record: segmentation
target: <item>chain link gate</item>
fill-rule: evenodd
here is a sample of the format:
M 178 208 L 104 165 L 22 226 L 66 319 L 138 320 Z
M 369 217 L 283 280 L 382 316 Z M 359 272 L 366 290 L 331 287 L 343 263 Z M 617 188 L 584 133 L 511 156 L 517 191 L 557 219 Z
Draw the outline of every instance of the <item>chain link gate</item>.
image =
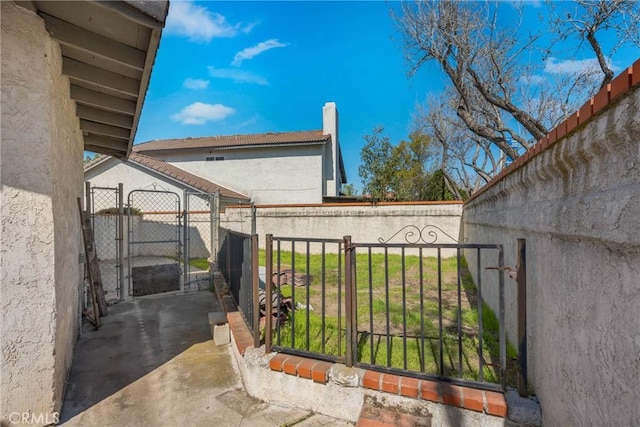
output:
M 185 191 L 184 196 L 184 254 L 185 264 L 183 281 L 185 292 L 210 289 L 212 282 L 211 264 L 216 265 L 219 215 L 219 193 L 201 193 Z
M 153 294 L 181 289 L 182 231 L 180 199 L 177 193 L 169 191 L 151 190 L 132 190 L 128 196 L 128 273 L 129 295 L 140 296 Z
M 124 216 L 122 183 L 115 187 L 103 187 L 91 186 L 90 182 L 86 182 L 86 210 L 89 211 L 96 251 L 101 267 L 101 275 L 107 302 L 121 301 L 125 298 L 124 285 Z

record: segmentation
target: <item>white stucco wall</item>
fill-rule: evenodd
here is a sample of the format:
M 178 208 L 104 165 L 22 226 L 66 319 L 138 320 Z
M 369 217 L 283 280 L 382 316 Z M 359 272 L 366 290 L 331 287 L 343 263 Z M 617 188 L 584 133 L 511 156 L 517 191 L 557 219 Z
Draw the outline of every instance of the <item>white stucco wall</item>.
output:
M 350 205 L 330 205 L 299 207 L 263 207 L 258 205 L 256 215 L 257 220 L 256 230 L 259 236 L 260 247 L 264 248 L 265 235 L 269 233 L 276 237 L 316 238 L 341 239 L 347 235 L 351 236 L 353 242 L 364 243 L 378 243 L 379 238 L 387 240 L 394 236 L 390 243 L 406 243 L 405 236 L 407 232 L 423 230 L 423 243 L 428 242 L 432 244 L 435 236 L 437 243 L 453 243 L 459 234 L 462 205 L 458 203 L 440 204 L 434 202 L 422 204 L 393 204 L 373 206 L 368 204 Z M 251 230 L 251 208 L 227 208 L 221 216 L 221 226 L 248 234 Z M 321 245 L 311 245 L 310 250 L 317 253 L 321 251 Z M 443 250 L 442 256 L 455 256 L 455 251 Z M 337 251 L 337 246 L 326 246 L 326 252 Z M 427 256 L 436 255 L 434 250 L 423 253 Z M 408 238 L 417 241 L 417 233 Z M 429 226 L 438 226 L 441 231 Z M 429 235 L 433 231 L 437 236 Z
M 191 153 L 154 156 L 194 174 L 249 196 L 256 203 L 282 204 L 287 203 L 321 203 L 323 194 L 322 171 L 322 153 L 325 145 L 311 145 L 303 146 L 298 145 L 289 147 L 254 148 L 229 150 L 202 151 Z M 206 161 L 206 157 L 224 157 L 223 161 Z
M 2 96 L 2 143 L 1 147 L 2 215 L 0 306 L 0 342 L 2 351 L 0 358 L 0 421 L 7 422 L 12 413 L 29 412 L 51 422 L 54 418 L 53 413 L 59 411 L 77 334 L 79 294 L 81 279 L 79 218 L 76 198 L 82 195 L 82 141 L 73 103 L 69 99 L 69 81 L 61 76 L 61 55 L 58 45 L 51 40 L 38 16 L 10 2 L 1 2 Z
M 640 115 L 640 90 L 637 86 L 621 99 L 567 138 L 556 143 L 464 206 L 463 234 L 471 241 L 501 243 L 505 246 L 506 265 L 514 267 L 516 238 L 527 238 L 528 357 L 530 380 L 541 403 L 544 425 L 554 426 L 587 425 L 637 425 L 640 421 L 640 314 Z M 507 321 L 510 339 L 515 343 L 516 327 L 516 282 L 507 279 Z M 485 292 L 485 297 L 496 312 L 497 295 Z
M 174 192 L 178 195 L 182 206 L 182 200 L 185 187 L 177 185 L 172 181 L 161 175 L 128 161 L 124 162 L 114 158 L 111 158 L 91 169 L 85 173 L 84 180 L 90 182 L 91 186 L 100 187 L 117 188 L 119 183 L 123 184 L 124 203 L 126 204 L 130 192 L 134 190 L 154 190 Z M 105 208 L 108 206 L 95 206 L 99 209 Z

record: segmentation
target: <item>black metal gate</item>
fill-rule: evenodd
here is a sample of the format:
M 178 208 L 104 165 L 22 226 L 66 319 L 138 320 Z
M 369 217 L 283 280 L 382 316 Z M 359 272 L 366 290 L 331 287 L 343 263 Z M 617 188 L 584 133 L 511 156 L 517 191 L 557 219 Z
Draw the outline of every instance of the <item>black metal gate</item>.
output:
M 142 296 L 181 289 L 182 234 L 180 199 L 177 193 L 169 191 L 149 190 L 132 190 L 128 196 L 127 216 L 128 222 L 128 272 L 129 294 L 133 296 Z
M 407 243 L 354 243 L 348 235 L 344 240 L 278 237 L 266 236 L 266 300 L 275 302 L 265 305 L 265 330 L 274 332 L 265 334 L 266 351 L 273 349 L 286 353 L 342 363 L 367 369 L 426 379 L 435 379 L 493 390 L 500 390 L 507 381 L 507 348 L 504 299 L 505 271 L 503 246 L 497 244 L 433 243 L 420 239 Z M 486 304 L 486 294 L 498 301 L 495 314 Z

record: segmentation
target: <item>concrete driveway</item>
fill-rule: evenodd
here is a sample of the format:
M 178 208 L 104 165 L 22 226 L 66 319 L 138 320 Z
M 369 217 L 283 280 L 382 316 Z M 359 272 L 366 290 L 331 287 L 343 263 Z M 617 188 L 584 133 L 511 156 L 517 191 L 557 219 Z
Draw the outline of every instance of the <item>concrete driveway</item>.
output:
M 61 415 L 61 424 L 68 426 L 272 426 L 295 426 L 350 425 L 345 422 L 298 409 L 271 405 L 255 400 L 246 394 L 230 346 L 215 347 L 209 330 L 207 313 L 218 309 L 217 302 L 211 292 L 171 293 L 139 298 L 112 306 L 101 329 L 95 330 L 87 323 L 77 345 Z

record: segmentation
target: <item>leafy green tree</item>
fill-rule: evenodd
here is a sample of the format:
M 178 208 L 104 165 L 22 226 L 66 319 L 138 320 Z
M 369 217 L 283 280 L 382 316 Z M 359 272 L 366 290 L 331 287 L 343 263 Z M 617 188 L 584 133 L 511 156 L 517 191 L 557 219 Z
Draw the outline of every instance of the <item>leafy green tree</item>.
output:
M 361 151 L 361 164 L 359 167 L 359 175 L 362 181 L 363 187 L 363 194 L 367 194 L 375 201 L 386 199 L 389 192 L 393 191 L 394 174 L 395 170 L 391 161 L 393 150 L 390 140 L 388 136 L 383 135 L 384 129 L 382 126 L 376 126 L 371 134 L 363 137 L 366 142 Z
M 354 186 L 353 184 L 344 184 L 342 188 L 342 192 L 345 196 L 352 197 L 357 196 L 357 191 Z
M 432 200 L 454 200 L 463 197 L 463 193 L 459 189 L 457 184 L 450 181 L 441 169 L 435 169 L 434 162 L 439 157 L 432 152 L 431 137 L 423 132 L 417 131 L 410 134 L 408 140 L 403 140 L 397 146 L 392 145 L 388 137 L 383 135 L 383 127 L 375 127 L 371 135 L 363 137 L 367 142 L 361 152 L 361 165 L 359 169 L 359 173 L 363 183 L 363 194 L 368 194 L 374 201 L 387 200 L 409 201 Z
M 427 187 L 430 177 L 429 167 L 432 159 L 429 151 L 430 149 L 431 138 L 423 133 L 416 131 L 409 135 L 409 141 L 401 141 L 398 145 L 393 148 L 390 168 L 394 168 L 393 190 L 398 200 L 427 200 L 428 191 Z

